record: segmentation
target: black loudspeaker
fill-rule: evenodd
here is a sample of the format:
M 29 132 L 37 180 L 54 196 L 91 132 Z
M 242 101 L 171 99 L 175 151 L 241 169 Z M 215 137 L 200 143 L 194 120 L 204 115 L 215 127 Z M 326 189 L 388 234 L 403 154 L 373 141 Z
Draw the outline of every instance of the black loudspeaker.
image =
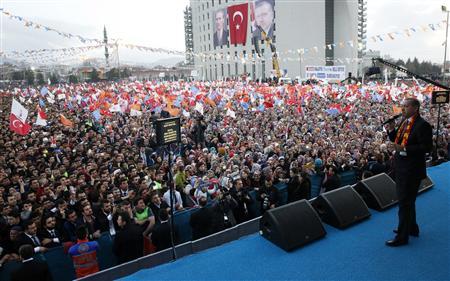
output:
M 434 186 L 434 184 L 430 177 L 428 175 L 426 178 L 422 180 L 420 185 L 419 188 L 419 193 L 421 193 L 430 189 Z
M 380 211 L 384 210 L 396 204 L 398 201 L 396 190 L 396 185 L 394 181 L 386 174 L 382 173 L 363 180 L 358 183 L 354 186 L 355 190 L 360 194 L 366 203 L 370 208 L 375 210 Z
M 322 224 L 318 215 L 307 200 L 301 200 L 277 208 L 266 211 L 263 215 L 260 221 L 260 232 L 262 236 L 273 243 L 286 251 L 290 251 L 296 248 L 325 236 L 326 232 Z
M 362 220 L 371 216 L 366 204 L 357 192 L 350 186 L 345 186 L 338 189 L 323 193 L 313 200 L 312 205 L 318 213 L 322 220 L 324 222 L 337 228 L 342 229 Z

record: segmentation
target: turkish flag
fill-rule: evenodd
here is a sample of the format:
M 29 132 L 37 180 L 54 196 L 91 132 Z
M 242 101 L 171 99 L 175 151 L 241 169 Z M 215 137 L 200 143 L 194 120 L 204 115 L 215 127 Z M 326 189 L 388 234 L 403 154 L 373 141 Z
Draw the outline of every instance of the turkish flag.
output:
M 227 9 L 229 17 L 230 42 L 232 44 L 241 44 L 245 45 L 246 43 L 247 34 L 248 12 L 248 4 L 248 3 L 230 6 Z
M 16 133 L 22 135 L 27 135 L 31 128 L 30 124 L 24 123 L 13 114 L 10 114 L 10 129 Z

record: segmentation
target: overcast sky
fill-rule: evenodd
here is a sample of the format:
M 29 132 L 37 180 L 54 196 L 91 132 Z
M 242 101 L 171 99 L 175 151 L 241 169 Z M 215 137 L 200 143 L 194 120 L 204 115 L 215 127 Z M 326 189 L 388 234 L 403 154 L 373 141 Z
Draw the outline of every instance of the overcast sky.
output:
M 189 0 L 54 0 L 47 1 L 33 0 L 0 0 L 0 7 L 13 14 L 62 31 L 83 36 L 89 38 L 102 38 L 103 25 L 107 26 L 109 38 L 120 38 L 123 42 L 146 46 L 163 48 L 184 51 L 184 28 L 183 9 L 189 4 Z M 441 11 L 441 5 L 446 4 L 450 7 L 450 0 L 368 0 L 368 48 L 381 51 L 383 55 L 388 54 L 392 57 L 397 58 L 418 57 L 419 59 L 442 63 L 444 54 L 445 28 L 436 31 L 418 32 L 410 37 L 402 36 L 392 40 L 385 40 L 381 42 L 374 42 L 369 38 L 373 35 L 382 34 L 389 32 L 402 31 L 406 28 L 440 22 L 445 19 L 446 14 Z M 2 14 L 0 21 L 0 48 L 4 51 L 22 51 L 27 49 L 58 48 L 81 46 L 85 45 L 76 39 L 68 39 L 51 32 L 25 27 L 23 22 L 12 20 Z M 122 48 L 120 52 L 120 59 L 124 61 L 142 62 L 147 63 L 169 56 L 134 50 L 129 50 Z M 101 51 L 87 53 L 86 56 L 101 56 Z M 297 46 L 300 48 L 308 46 Z

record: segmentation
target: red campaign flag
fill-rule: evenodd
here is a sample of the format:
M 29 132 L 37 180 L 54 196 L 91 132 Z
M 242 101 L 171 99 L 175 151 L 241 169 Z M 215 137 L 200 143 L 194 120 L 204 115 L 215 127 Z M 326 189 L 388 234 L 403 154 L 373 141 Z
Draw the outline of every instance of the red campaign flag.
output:
M 229 17 L 230 42 L 230 44 L 241 44 L 245 45 L 246 43 L 247 32 L 248 14 L 248 4 L 248 3 L 230 6 L 227 9 Z
M 16 133 L 23 136 L 28 134 L 31 128 L 30 124 L 24 123 L 20 120 L 13 114 L 10 114 L 10 129 Z
M 273 108 L 273 103 L 269 102 L 270 101 L 265 101 L 264 103 L 264 107 L 267 108 Z

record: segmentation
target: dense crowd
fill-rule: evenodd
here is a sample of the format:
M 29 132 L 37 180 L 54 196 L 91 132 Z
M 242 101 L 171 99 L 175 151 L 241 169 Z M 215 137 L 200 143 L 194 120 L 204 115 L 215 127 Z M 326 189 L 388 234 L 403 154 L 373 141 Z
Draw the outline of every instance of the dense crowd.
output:
M 191 217 L 193 240 L 250 219 L 254 216 L 248 207 L 253 203 L 262 211 L 279 206 L 280 196 L 274 185 L 285 182 L 288 187 L 288 201 L 294 201 L 311 197 L 310 175 L 321 175 L 322 192 L 340 187 L 339 173 L 355 169 L 360 178 L 392 170 L 392 149 L 381 123 L 394 115 L 403 98 L 413 96 L 422 101 L 421 115 L 435 127 L 438 111 L 430 103 L 431 86 L 414 84 L 382 85 L 373 82 L 363 85 L 331 85 L 324 83 L 285 85 L 273 85 L 232 81 L 198 82 L 146 82 L 64 84 L 34 88 L 18 88 L 11 86 L 0 89 L 0 132 L 0 264 L 18 259 L 19 246 L 32 243 L 35 252 L 44 252 L 65 242 L 76 243 L 83 235 L 80 227 L 87 229 L 87 239 L 96 240 L 103 231 L 115 236 L 126 230 L 151 240 L 159 251 L 170 245 L 166 224 L 169 219 L 170 194 L 168 190 L 170 157 L 175 189 L 174 205 L 176 212 L 188 208 L 210 208 L 211 212 Z M 153 124 L 157 118 L 181 115 L 181 143 L 163 147 L 157 146 Z M 31 131 L 23 136 L 10 131 L 9 117 L 13 97 L 28 109 Z M 450 137 L 448 106 L 443 106 L 438 140 L 434 164 L 447 161 Z M 114 250 L 121 263 L 142 255 L 142 242 L 135 244 L 137 255 L 125 254 L 130 243 L 123 235 L 115 242 Z M 35 125 L 38 112 L 45 112 L 46 126 Z M 248 195 L 253 189 L 257 192 L 256 202 Z

